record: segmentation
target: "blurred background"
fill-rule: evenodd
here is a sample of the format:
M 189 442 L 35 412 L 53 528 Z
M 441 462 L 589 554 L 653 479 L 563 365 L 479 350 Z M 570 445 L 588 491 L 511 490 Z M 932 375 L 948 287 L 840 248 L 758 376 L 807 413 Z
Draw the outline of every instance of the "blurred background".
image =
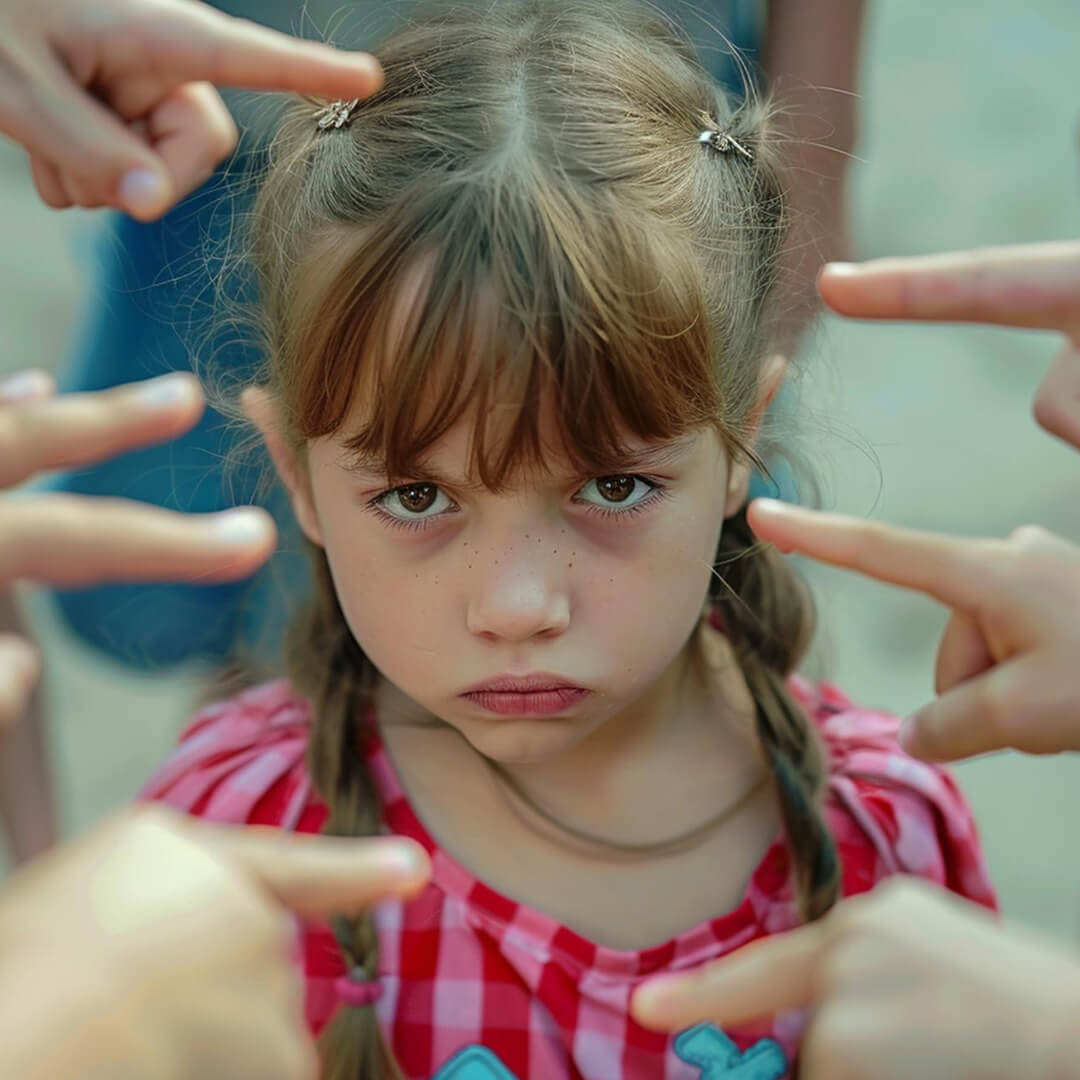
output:
M 853 247 L 857 258 L 1069 237 L 1080 235 L 1080 66 L 1080 6 L 1073 0 L 956 0 L 869 0 L 861 67 L 861 135 L 851 176 Z M 1020 523 L 1037 522 L 1080 542 L 1080 458 L 1041 433 L 1029 416 L 1029 401 L 1056 344 L 1052 336 L 967 328 L 858 325 L 827 318 L 806 344 L 797 381 L 805 455 L 821 481 L 825 506 L 903 524 L 958 533 L 1003 535 Z M 131 797 L 173 743 L 203 686 L 205 673 L 191 666 L 167 674 L 137 675 L 90 650 L 69 634 L 43 595 L 27 595 L 27 607 L 48 660 L 46 687 L 52 750 L 66 832 L 77 830 Z M 959 766 L 959 779 L 973 802 L 1006 913 L 1072 942 L 1080 942 L 1080 860 L 1075 836 L 1080 822 L 1080 762 L 1075 755 L 1042 761 L 998 755 Z M 69 360 L 88 294 L 89 249 L 102 221 L 94 214 L 48 211 L 36 198 L 22 151 L 0 141 L 0 373 L 32 365 L 61 369 Z M 945 615 L 932 602 L 832 571 L 807 566 L 821 609 L 822 630 L 811 667 L 833 679 L 861 702 L 907 714 L 931 694 L 934 649 Z

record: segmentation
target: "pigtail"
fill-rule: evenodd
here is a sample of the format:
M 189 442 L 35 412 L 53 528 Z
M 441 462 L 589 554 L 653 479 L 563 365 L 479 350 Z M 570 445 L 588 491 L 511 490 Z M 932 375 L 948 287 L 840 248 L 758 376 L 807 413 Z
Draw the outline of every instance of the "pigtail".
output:
M 323 833 L 342 836 L 370 836 L 379 832 L 381 816 L 376 786 L 364 759 L 362 720 L 366 698 L 374 684 L 375 670 L 353 638 L 338 602 L 324 551 L 310 544 L 316 590 L 310 609 L 292 626 L 287 643 L 287 664 L 294 686 L 311 702 L 313 722 L 308 751 L 308 766 L 313 782 L 330 809 Z M 320 1080 L 401 1080 L 402 1074 L 378 1025 L 374 1006 L 341 1006 L 319 1040 L 323 1066 Z M 378 979 L 377 933 L 370 911 L 354 917 L 336 916 L 330 922 L 348 971 L 361 970 L 370 982 Z
M 755 703 L 757 733 L 774 782 L 788 843 L 794 860 L 798 898 L 804 920 L 811 921 L 825 914 L 839 898 L 840 868 L 835 842 L 825 822 L 821 802 L 828 770 L 827 752 L 811 721 L 787 689 L 786 682 L 803 656 L 813 629 L 813 612 L 808 590 L 774 548 L 756 542 L 743 508 L 725 523 L 710 592 Z

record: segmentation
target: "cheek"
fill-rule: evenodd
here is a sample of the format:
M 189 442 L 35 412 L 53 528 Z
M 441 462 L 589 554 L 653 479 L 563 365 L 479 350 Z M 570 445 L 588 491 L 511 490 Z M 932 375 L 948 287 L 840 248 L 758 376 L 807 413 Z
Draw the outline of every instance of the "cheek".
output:
M 353 636 L 370 659 L 390 678 L 400 677 L 408 663 L 436 653 L 439 641 L 445 643 L 452 594 L 438 568 L 401 558 L 400 547 L 379 534 L 377 526 L 354 519 L 335 522 L 322 519 L 325 549 L 339 602 Z
M 590 596 L 585 608 L 594 612 L 605 636 L 614 643 L 618 659 L 627 658 L 624 666 L 666 662 L 683 644 L 701 617 L 722 520 L 722 508 L 710 508 L 714 513 L 683 513 L 678 506 L 670 506 L 633 548 L 614 559 L 601 555 L 584 568 L 582 583 Z

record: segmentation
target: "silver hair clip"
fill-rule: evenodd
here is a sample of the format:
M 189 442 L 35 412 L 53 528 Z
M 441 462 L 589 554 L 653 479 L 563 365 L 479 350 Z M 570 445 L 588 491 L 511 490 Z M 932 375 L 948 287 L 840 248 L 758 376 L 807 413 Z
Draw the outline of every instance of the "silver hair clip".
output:
M 337 100 L 325 106 L 316 114 L 317 126 L 319 130 L 339 129 L 349 124 L 352 118 L 352 114 L 359 102 L 359 97 L 348 100 Z
M 733 137 L 730 133 L 707 129 L 701 132 L 698 138 L 699 143 L 708 145 L 721 153 L 726 153 L 734 150 L 748 160 L 753 160 L 753 153 L 745 146 Z

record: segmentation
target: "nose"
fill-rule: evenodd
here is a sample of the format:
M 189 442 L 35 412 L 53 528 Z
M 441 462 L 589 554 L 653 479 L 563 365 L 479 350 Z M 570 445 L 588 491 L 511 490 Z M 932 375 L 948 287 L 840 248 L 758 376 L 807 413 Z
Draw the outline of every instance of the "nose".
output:
M 536 554 L 534 564 L 503 566 L 495 574 L 481 574 L 468 604 L 467 627 L 470 633 L 487 640 L 517 643 L 532 639 L 557 637 L 567 629 L 570 619 L 570 599 L 564 583 L 555 579 L 554 567 L 541 565 L 543 557 Z

